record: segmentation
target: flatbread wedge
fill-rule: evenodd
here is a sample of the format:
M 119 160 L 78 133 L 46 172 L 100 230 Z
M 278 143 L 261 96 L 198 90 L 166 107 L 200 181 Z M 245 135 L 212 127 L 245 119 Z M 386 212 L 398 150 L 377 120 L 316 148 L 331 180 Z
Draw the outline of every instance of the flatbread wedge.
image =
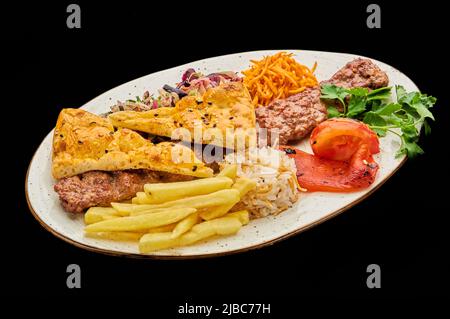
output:
M 109 115 L 112 123 L 115 127 L 125 128 L 186 141 L 198 141 L 197 137 L 200 131 L 201 144 L 210 144 L 232 148 L 236 148 L 243 143 L 248 146 L 251 142 L 256 142 L 256 128 L 255 111 L 248 91 L 241 82 L 227 82 L 206 91 L 203 96 L 187 96 L 183 98 L 173 107 L 164 107 L 144 112 L 126 111 L 117 112 Z
M 209 177 L 213 175 L 213 171 L 202 163 L 189 148 L 175 143 L 167 142 L 154 144 L 144 138 L 140 134 L 128 129 L 119 129 L 115 131 L 109 119 L 101 117 L 80 109 L 63 109 L 58 118 L 53 139 L 52 166 L 52 174 L 55 179 L 59 179 L 95 170 L 108 171 L 135 169 L 146 169 L 196 177 Z

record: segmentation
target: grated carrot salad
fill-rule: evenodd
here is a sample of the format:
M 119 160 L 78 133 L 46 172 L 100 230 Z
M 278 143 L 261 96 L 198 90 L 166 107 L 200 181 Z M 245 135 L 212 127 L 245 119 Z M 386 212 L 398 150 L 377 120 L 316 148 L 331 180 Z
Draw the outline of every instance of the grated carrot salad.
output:
M 302 92 L 305 88 L 318 85 L 318 81 L 313 74 L 317 66 L 317 61 L 311 69 L 295 61 L 292 53 L 280 52 L 274 55 L 265 57 L 261 61 L 251 60 L 252 65 L 249 69 L 242 72 L 244 75 L 244 83 L 251 95 L 253 105 L 258 106 L 262 105 L 266 106 L 275 99 L 283 99 L 295 94 Z

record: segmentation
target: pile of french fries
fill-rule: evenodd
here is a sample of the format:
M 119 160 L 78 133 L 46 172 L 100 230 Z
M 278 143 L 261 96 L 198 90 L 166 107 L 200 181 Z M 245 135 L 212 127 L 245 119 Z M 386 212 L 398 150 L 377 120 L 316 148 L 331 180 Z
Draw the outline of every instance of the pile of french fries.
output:
M 237 165 L 226 165 L 220 173 L 214 177 L 182 182 L 148 184 L 144 185 L 144 192 L 137 193 L 130 203 L 111 203 L 111 207 L 92 207 L 85 213 L 85 233 L 88 237 L 122 241 L 139 241 L 139 249 L 142 254 L 168 248 L 191 245 L 195 243 L 217 235 L 231 235 L 237 233 L 241 227 L 249 222 L 249 213 L 245 210 L 229 212 L 246 193 L 256 188 L 256 182 L 250 179 L 236 176 L 237 170 Z

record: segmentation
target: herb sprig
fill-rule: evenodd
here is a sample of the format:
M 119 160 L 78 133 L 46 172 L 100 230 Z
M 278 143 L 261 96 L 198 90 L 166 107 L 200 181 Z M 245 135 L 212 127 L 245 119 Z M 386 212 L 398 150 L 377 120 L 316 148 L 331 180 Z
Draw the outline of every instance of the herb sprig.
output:
M 401 144 L 396 156 L 406 155 L 411 158 L 423 153 L 422 148 L 418 144 L 421 129 L 423 126 L 426 136 L 431 132 L 428 119 L 434 120 L 434 117 L 430 110 L 436 102 L 436 98 L 416 91 L 407 93 L 403 86 L 395 86 L 396 97 L 395 101 L 391 101 L 391 87 L 385 87 L 370 91 L 366 88 L 357 88 L 347 89 L 334 85 L 326 84 L 321 87 L 321 98 L 328 102 L 327 110 L 329 118 L 336 117 L 346 117 L 360 120 L 365 123 L 380 136 L 385 136 L 388 131 L 399 136 Z

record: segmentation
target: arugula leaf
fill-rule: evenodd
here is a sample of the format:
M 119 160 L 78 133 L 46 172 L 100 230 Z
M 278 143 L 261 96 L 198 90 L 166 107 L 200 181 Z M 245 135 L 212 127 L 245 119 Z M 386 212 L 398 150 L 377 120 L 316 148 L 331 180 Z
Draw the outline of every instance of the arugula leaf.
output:
M 341 114 L 337 109 L 336 107 L 332 106 L 328 106 L 327 108 L 328 114 L 328 118 L 339 117 L 341 116 Z

